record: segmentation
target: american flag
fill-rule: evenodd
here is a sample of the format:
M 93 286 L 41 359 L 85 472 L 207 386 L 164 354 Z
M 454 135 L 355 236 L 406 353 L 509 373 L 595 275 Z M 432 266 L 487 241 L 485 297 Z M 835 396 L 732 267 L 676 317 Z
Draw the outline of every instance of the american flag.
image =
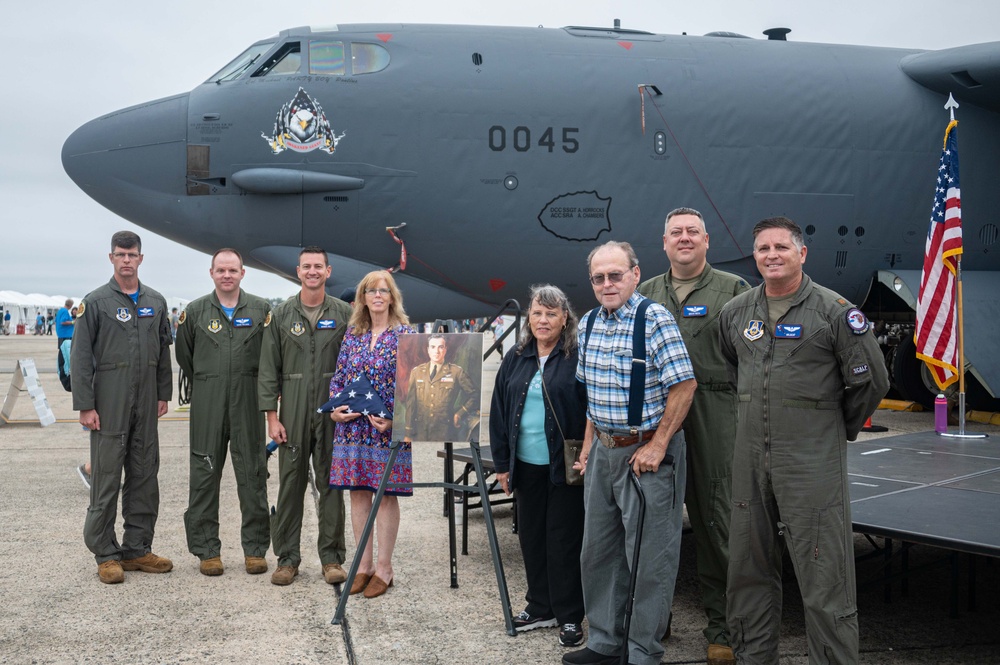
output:
M 348 405 L 347 413 L 360 413 L 366 416 L 371 415 L 383 418 L 391 418 L 392 416 L 380 396 L 372 385 L 366 374 L 362 373 L 356 380 L 348 384 L 340 392 L 331 395 L 331 399 L 316 410 L 317 412 L 324 413 L 330 412 L 342 405 Z
M 933 206 L 925 249 L 925 254 L 918 301 L 915 338 L 918 357 L 926 362 L 939 388 L 943 389 L 958 379 L 958 359 L 955 303 L 957 270 L 962 252 L 961 197 L 959 182 L 959 163 L 957 147 L 957 121 L 952 120 L 946 129 L 943 150 L 939 165 Z

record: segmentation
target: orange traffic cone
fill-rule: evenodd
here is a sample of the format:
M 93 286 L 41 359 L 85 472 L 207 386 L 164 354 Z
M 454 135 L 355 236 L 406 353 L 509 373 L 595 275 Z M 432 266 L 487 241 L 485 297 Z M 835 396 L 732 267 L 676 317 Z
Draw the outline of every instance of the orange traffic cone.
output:
M 869 416 L 861 430 L 864 432 L 887 432 L 889 428 L 882 426 L 873 426 L 871 417 Z

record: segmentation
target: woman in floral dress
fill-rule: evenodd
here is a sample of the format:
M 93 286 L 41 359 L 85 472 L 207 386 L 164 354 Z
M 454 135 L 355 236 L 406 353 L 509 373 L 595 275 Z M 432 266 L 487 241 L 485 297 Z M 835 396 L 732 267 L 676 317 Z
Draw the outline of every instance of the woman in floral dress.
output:
M 336 371 L 330 385 L 331 398 L 365 373 L 389 412 L 390 417 L 349 413 L 347 406 L 340 406 L 330 414 L 335 426 L 330 482 L 332 488 L 350 491 L 351 517 L 355 540 L 359 540 L 372 506 L 372 501 L 388 461 L 392 439 L 391 420 L 395 390 L 398 335 L 414 332 L 403 309 L 402 296 L 391 274 L 386 271 L 374 271 L 365 276 L 357 286 L 352 317 L 339 354 Z M 397 496 L 412 496 L 412 489 L 386 489 L 376 517 L 374 540 L 378 541 L 378 559 L 373 556 L 373 539 L 368 540 L 350 594 L 363 592 L 366 598 L 373 598 L 383 594 L 393 583 L 392 555 L 398 532 L 400 515 Z M 390 483 L 412 483 L 412 458 L 409 444 L 402 443 L 390 475 Z

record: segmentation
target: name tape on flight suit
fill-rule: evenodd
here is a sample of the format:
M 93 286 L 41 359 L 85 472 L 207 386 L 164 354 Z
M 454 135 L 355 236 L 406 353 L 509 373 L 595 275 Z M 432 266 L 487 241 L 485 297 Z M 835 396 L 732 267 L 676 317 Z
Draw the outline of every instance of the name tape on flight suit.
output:
M 776 326 L 775 333 L 775 338 L 782 339 L 796 339 L 801 338 L 803 330 L 801 324 L 780 324 Z
M 705 317 L 708 313 L 708 307 L 704 305 L 684 305 L 682 312 L 683 317 L 689 318 Z

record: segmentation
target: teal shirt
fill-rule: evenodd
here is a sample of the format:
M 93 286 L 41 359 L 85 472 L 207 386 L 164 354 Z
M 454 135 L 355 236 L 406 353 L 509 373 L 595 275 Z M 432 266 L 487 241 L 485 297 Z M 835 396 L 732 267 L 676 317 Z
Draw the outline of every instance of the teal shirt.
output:
M 530 464 L 548 466 L 550 461 L 547 439 L 545 433 L 545 416 L 544 397 L 539 373 L 536 371 L 530 382 L 522 413 L 516 450 L 516 457 L 519 461 Z

